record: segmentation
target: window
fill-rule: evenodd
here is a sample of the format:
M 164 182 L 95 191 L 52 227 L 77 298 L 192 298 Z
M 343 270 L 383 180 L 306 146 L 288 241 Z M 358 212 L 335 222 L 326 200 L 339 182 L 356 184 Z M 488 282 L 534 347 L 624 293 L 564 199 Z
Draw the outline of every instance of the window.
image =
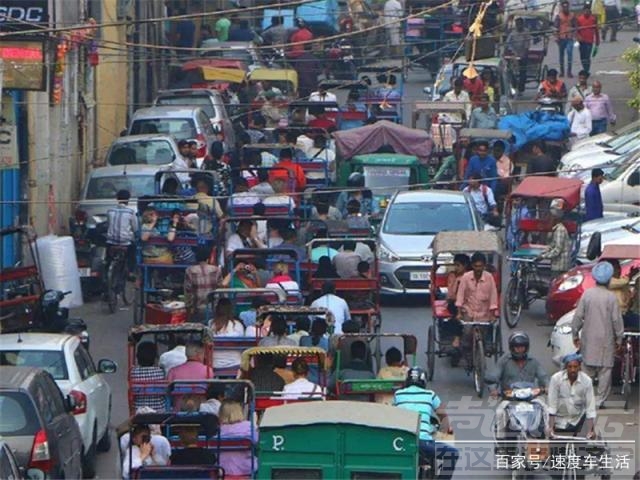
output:
M 138 198 L 145 195 L 153 195 L 155 192 L 155 183 L 154 176 L 150 175 L 128 175 L 126 176 L 102 177 L 92 178 L 89 183 L 86 195 L 86 200 L 101 199 L 115 199 L 117 192 L 122 189 L 128 190 L 133 198 Z
M 55 380 L 64 380 L 68 379 L 68 375 L 64 355 L 62 351 L 36 350 L 5 350 L 0 353 L 0 365 L 11 366 L 23 366 L 40 368 L 50 373 Z
M 142 164 L 159 165 L 165 165 L 171 163 L 175 157 L 171 144 L 165 140 L 159 140 L 147 141 L 145 140 L 114 145 L 109 154 L 106 163 L 110 165 Z
M 373 196 L 392 196 L 398 189 L 407 188 L 410 182 L 411 170 L 409 167 L 377 166 L 364 166 L 363 170 L 365 181 L 365 187 L 373 190 Z
M 4 391 L 0 393 L 0 423 L 0 436 L 23 436 L 34 435 L 39 428 L 38 418 L 32 402 L 27 393 L 19 392 Z
M 322 470 L 318 469 L 289 468 L 288 468 L 273 468 L 271 478 L 274 480 L 322 480 Z
M 185 118 L 181 119 L 177 118 L 152 118 L 150 119 L 142 119 L 134 120 L 131 129 L 130 135 L 145 134 L 162 134 L 173 135 L 178 140 L 187 140 L 196 138 L 197 132 L 193 118 Z
M 155 103 L 159 106 L 177 106 L 198 107 L 202 109 L 209 117 L 214 118 L 215 116 L 215 111 L 211 99 L 208 95 L 191 95 L 181 96 L 173 95 L 171 96 L 159 97 Z
M 472 211 L 466 203 L 448 203 L 416 202 L 414 203 L 396 203 L 391 205 L 383 229 L 383 233 L 402 235 L 434 235 L 440 231 L 451 231 L 474 230 Z
M 74 359 L 79 373 L 82 380 L 86 380 L 88 378 L 93 375 L 93 373 L 90 365 L 87 361 L 86 357 L 82 353 L 80 345 L 74 352 Z

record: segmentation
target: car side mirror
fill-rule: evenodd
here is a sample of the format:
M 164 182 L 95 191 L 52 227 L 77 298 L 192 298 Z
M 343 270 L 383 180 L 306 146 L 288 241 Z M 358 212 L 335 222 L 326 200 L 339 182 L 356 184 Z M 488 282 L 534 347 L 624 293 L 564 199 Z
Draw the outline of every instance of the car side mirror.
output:
M 68 394 L 65 398 L 65 406 L 68 413 L 72 413 L 75 409 L 77 405 L 76 399 L 72 396 Z
M 110 374 L 115 373 L 117 370 L 117 364 L 113 361 L 109 359 L 102 359 L 98 361 L 97 369 L 99 373 Z
M 630 186 L 636 186 L 640 185 L 640 170 L 635 170 L 629 177 L 626 183 Z
M 594 260 L 601 255 L 601 232 L 596 232 L 592 234 L 592 235 L 589 241 L 586 252 L 586 257 L 590 260 Z

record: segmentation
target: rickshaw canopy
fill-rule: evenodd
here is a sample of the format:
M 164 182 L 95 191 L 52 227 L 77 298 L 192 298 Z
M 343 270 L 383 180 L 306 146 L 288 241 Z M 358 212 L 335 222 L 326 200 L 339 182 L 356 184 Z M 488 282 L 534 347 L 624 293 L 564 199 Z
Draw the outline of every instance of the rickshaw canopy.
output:
M 600 260 L 611 259 L 640 259 L 640 235 L 636 234 L 630 234 L 630 237 L 619 240 L 614 244 L 610 244 L 605 246 L 600 257 Z
M 337 148 L 343 158 L 351 158 L 360 154 L 373 153 L 384 145 L 389 145 L 399 154 L 413 155 L 419 158 L 421 162 L 426 163 L 430 157 L 433 144 L 430 134 L 423 130 L 409 128 L 387 120 L 381 120 L 371 125 L 333 133 Z
M 132 327 L 129 331 L 128 338 L 130 342 L 136 342 L 144 335 L 174 334 L 177 333 L 188 335 L 189 334 L 201 335 L 202 341 L 208 343 L 213 341 L 211 330 L 205 325 L 197 323 L 183 323 L 179 324 L 145 324 Z
M 262 355 L 282 355 L 304 357 L 317 356 L 321 365 L 323 365 L 326 357 L 326 352 L 324 349 L 317 347 L 282 346 L 266 347 L 261 347 L 255 347 L 242 351 L 240 369 L 246 372 L 250 369 L 250 362 L 252 357 Z
M 296 71 L 292 69 L 279 69 L 257 68 L 250 73 L 250 80 L 255 81 L 262 81 L 287 82 L 293 86 L 293 91 L 297 91 L 298 85 L 298 75 Z
M 432 249 L 434 256 L 443 253 L 465 253 L 477 251 L 488 253 L 498 253 L 502 251 L 502 243 L 499 236 L 495 232 L 489 231 L 444 231 L 436 234 L 432 243 Z
M 539 198 L 552 199 L 559 198 L 564 200 L 564 209 L 568 211 L 572 210 L 579 205 L 582 183 L 581 179 L 564 178 L 541 176 L 525 177 L 522 182 L 511 192 L 511 197 L 530 198 Z
M 229 68 L 225 68 L 201 66 L 202 74 L 204 80 L 210 82 L 216 81 L 234 83 L 242 83 L 246 78 L 246 74 L 244 70 Z
M 317 405 L 315 403 L 311 409 L 307 403 L 296 403 L 273 407 L 266 410 L 260 424 L 261 428 L 326 424 L 347 424 L 378 428 L 395 429 L 415 434 L 419 429 L 420 416 L 417 412 L 377 403 L 372 403 L 334 400 Z

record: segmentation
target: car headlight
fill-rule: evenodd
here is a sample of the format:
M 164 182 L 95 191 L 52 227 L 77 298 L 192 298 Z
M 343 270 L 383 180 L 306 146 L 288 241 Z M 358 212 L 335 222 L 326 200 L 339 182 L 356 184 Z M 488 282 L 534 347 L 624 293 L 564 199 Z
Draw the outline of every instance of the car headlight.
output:
M 379 259 L 383 261 L 391 262 L 395 262 L 399 260 L 401 258 L 398 256 L 392 251 L 381 243 L 379 246 L 378 250 L 379 254 Z
M 559 291 L 565 291 L 573 289 L 581 285 L 585 277 L 581 274 L 577 274 L 568 277 L 561 282 L 558 288 Z
M 566 324 L 559 326 L 555 326 L 553 330 L 554 332 L 560 334 L 567 335 L 572 333 L 572 328 L 570 324 Z

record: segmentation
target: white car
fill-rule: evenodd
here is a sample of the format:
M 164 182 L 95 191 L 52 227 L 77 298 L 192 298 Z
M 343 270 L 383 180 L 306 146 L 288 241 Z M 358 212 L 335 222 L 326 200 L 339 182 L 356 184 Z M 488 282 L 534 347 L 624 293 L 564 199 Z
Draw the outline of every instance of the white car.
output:
M 552 352 L 551 356 L 555 364 L 562 366 L 562 358 L 567 355 L 576 352 L 576 349 L 573 343 L 572 326 L 571 326 L 575 313 L 575 309 L 574 309 L 563 316 L 557 321 L 551 333 L 548 346 L 550 347 Z
M 633 236 L 635 232 L 640 231 L 640 217 L 636 214 L 630 214 L 626 215 L 606 215 L 602 218 L 589 221 L 584 223 L 581 228 L 580 237 L 580 249 L 577 256 L 578 263 L 585 264 L 593 262 L 587 258 L 587 249 L 592 236 L 595 232 L 599 232 L 601 236 L 601 247 L 619 241 L 624 238 Z
M 576 142 L 572 145 L 571 150 L 573 152 L 586 147 L 589 147 L 596 144 L 606 144 L 610 145 L 610 142 L 617 137 L 633 131 L 637 131 L 640 127 L 640 121 L 634 121 L 620 128 L 596 135 L 585 138 Z M 611 148 L 610 146 L 606 148 Z
M 572 177 L 582 170 L 587 170 L 614 162 L 622 156 L 640 149 L 640 133 L 637 131 L 631 131 L 626 134 L 618 136 L 606 142 L 593 144 L 576 150 L 572 150 L 563 156 L 561 160 L 559 169 L 561 177 Z
M 79 426 L 83 441 L 83 476 L 88 479 L 96 475 L 97 451 L 106 451 L 110 449 L 111 439 L 109 427 L 110 422 L 112 395 L 111 389 L 102 374 L 116 372 L 117 366 L 113 361 L 106 359 L 99 360 L 97 369 L 90 355 L 82 345 L 78 337 L 64 334 L 29 333 L 3 334 L 0 344 L 0 365 L 27 366 L 42 368 L 51 374 L 64 396 L 69 395 L 75 399 L 76 406 L 72 412 Z

